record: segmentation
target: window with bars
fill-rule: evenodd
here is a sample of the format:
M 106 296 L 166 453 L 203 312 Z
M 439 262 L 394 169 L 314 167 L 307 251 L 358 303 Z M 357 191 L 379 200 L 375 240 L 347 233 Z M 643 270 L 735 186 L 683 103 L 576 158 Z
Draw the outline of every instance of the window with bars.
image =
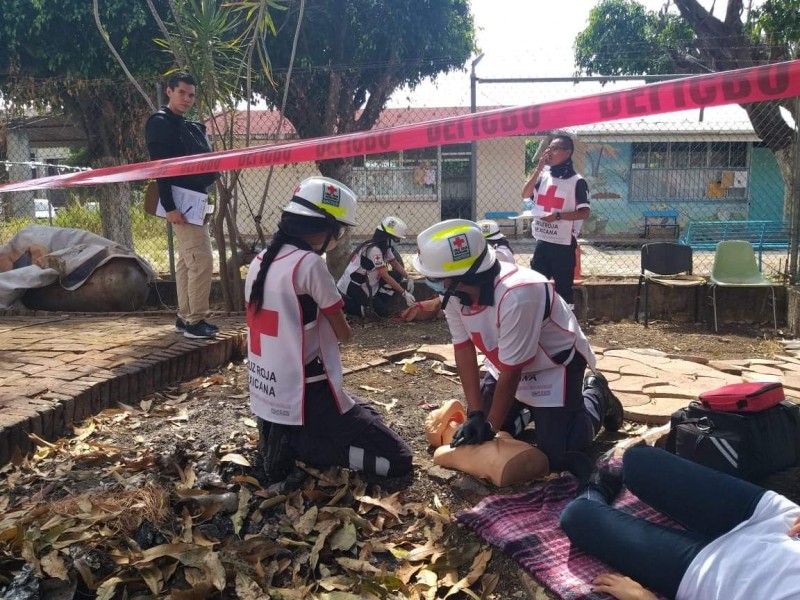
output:
M 366 199 L 402 200 L 436 200 L 439 180 L 439 146 L 395 152 L 355 157 L 351 183 L 356 194 Z
M 632 201 L 694 201 L 711 200 L 746 201 L 748 197 L 749 165 L 749 154 L 750 144 L 745 142 L 649 142 L 633 143 L 631 150 L 631 171 L 629 197 Z

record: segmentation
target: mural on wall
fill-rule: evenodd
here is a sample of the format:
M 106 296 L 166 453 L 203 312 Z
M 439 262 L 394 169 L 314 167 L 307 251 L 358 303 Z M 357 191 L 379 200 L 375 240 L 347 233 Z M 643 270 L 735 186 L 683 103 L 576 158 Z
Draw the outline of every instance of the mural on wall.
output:
M 780 220 L 783 195 L 783 180 L 774 158 L 767 149 L 747 144 L 747 167 L 735 166 L 714 167 L 710 164 L 686 166 L 680 165 L 653 165 L 653 174 L 664 184 L 650 189 L 651 198 L 631 197 L 632 173 L 642 170 L 632 170 L 632 144 L 627 142 L 584 143 L 584 176 L 588 182 L 592 211 L 583 228 L 582 235 L 586 237 L 637 237 L 643 232 L 643 211 L 656 210 L 676 210 L 681 231 L 689 221 L 730 220 Z M 713 143 L 697 142 L 701 146 Z
M 590 218 L 585 221 L 582 230 L 583 235 L 600 235 L 631 231 L 635 226 L 633 213 L 627 198 L 628 197 L 630 166 L 630 143 L 587 143 L 585 147 L 585 167 L 587 171 L 583 174 L 588 183 L 591 206 Z

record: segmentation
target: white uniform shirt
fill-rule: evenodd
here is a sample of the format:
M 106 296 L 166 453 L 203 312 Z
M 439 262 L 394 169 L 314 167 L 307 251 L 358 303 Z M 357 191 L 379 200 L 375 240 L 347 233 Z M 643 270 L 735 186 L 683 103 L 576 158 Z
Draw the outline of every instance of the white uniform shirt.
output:
M 495 281 L 495 306 L 464 307 L 456 296 L 450 298 L 445 313 L 455 348 L 472 343 L 486 355 L 486 367 L 494 377 L 498 377 L 500 371 L 522 368 L 523 375 L 536 373 L 557 366 L 550 358 L 564 351 L 573 349 L 585 358 L 588 366 L 594 371 L 595 356 L 573 313 L 547 280 L 540 274 L 529 269 L 501 262 L 501 270 Z M 548 295 L 550 299 L 550 316 L 545 320 L 544 311 Z M 534 405 L 535 403 L 517 395 L 519 400 Z
M 577 182 L 582 179 L 581 175 L 577 174 L 565 179 L 553 177 L 548 169 L 542 176 L 534 192 L 533 202 L 547 213 L 560 212 L 573 212 L 581 208 L 591 206 L 586 202 L 577 204 L 576 193 Z M 568 221 L 564 220 L 545 222 L 537 218 L 533 224 L 533 237 L 538 240 L 561 244 L 570 244 L 572 237 L 578 238 L 582 227 L 583 220 Z
M 761 498 L 751 518 L 707 545 L 692 561 L 682 579 L 676 596 L 677 600 L 787 600 L 800 598 L 800 539 L 786 535 L 800 514 L 800 506 L 773 491 L 767 491 Z
M 501 261 L 506 263 L 515 264 L 515 259 L 513 251 L 507 246 L 502 244 L 495 245 L 494 246 L 490 240 L 488 244 L 492 244 L 495 250 L 497 259 Z
M 345 295 L 351 282 L 356 283 L 364 292 L 370 298 L 374 296 L 378 289 L 380 277 L 380 270 L 388 268 L 388 264 L 396 258 L 390 247 L 385 254 L 377 245 L 368 244 L 352 257 L 337 284 L 339 291 Z
M 270 266 L 265 282 L 261 310 L 257 313 L 248 310 L 248 335 L 249 383 L 252 409 L 255 414 L 269 421 L 293 425 L 303 425 L 306 403 L 304 366 L 317 359 L 321 359 L 326 375 L 321 377 L 329 380 L 341 412 L 345 412 L 352 407 L 353 401 L 342 389 L 341 362 L 337 340 L 331 325 L 323 315 L 341 310 L 343 301 L 323 259 L 315 253 L 288 244 L 283 246 Z M 261 265 L 264 251 L 252 261 L 245 284 L 245 297 L 249 299 L 251 290 Z M 306 324 L 303 324 L 304 296 L 315 304 Z

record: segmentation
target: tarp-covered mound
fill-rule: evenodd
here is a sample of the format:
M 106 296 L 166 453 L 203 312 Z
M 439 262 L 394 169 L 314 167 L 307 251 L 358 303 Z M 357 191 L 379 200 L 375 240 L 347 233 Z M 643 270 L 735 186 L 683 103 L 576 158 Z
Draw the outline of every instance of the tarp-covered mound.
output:
M 158 277 L 148 262 L 129 249 L 107 239 L 84 230 L 33 225 L 18 232 L 8 244 L 0 247 L 0 309 L 9 308 L 20 299 L 29 308 L 48 310 L 97 312 L 136 310 L 144 304 L 151 284 Z

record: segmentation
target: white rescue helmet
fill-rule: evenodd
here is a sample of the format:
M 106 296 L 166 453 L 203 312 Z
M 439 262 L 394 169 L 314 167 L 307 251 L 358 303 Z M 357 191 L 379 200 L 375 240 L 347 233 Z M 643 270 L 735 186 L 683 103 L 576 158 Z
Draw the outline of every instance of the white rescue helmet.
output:
M 407 227 L 406 223 L 401 219 L 395 216 L 387 216 L 382 220 L 380 224 L 376 229 L 376 231 L 382 231 L 397 239 L 405 239 L 406 235 Z
M 494 247 L 488 246 L 479 226 L 475 222 L 463 219 L 451 219 L 436 224 L 422 231 L 417 237 L 418 252 L 412 260 L 415 269 L 425 277 L 433 279 L 456 277 L 465 274 L 483 254 L 483 259 L 473 272 L 477 274 L 486 271 L 494 265 L 496 258 Z
M 476 223 L 481 229 L 483 236 L 488 240 L 499 240 L 506 237 L 500 232 L 499 224 L 493 220 L 481 220 Z
M 321 211 L 334 217 L 337 221 L 349 226 L 356 226 L 355 216 L 357 200 L 355 194 L 349 187 L 338 181 L 330 178 L 319 176 L 314 176 L 303 180 L 295 189 L 292 196 L 303 199 L 315 206 L 317 210 L 313 208 L 291 200 L 283 210 L 290 213 L 312 217 L 325 218 Z

